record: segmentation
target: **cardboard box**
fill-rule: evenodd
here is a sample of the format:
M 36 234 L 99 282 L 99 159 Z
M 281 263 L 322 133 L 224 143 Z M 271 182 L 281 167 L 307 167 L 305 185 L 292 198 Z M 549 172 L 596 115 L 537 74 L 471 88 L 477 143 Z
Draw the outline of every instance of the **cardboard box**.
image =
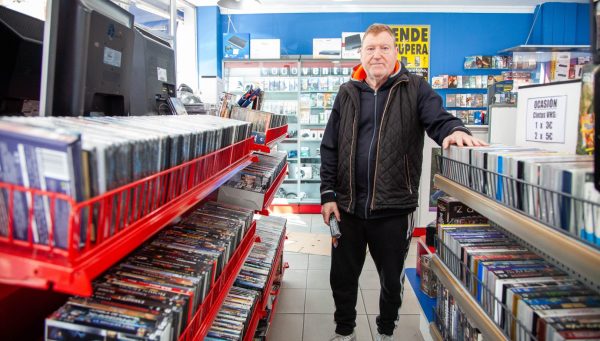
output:
M 440 224 L 484 224 L 488 223 L 488 219 L 455 198 L 448 196 L 443 196 L 438 199 L 437 204 L 437 210 L 436 229 L 439 236 L 439 228 Z
M 265 193 L 256 192 L 240 189 L 235 188 L 227 186 L 220 186 L 218 196 L 218 201 L 254 210 L 261 210 L 265 199 Z

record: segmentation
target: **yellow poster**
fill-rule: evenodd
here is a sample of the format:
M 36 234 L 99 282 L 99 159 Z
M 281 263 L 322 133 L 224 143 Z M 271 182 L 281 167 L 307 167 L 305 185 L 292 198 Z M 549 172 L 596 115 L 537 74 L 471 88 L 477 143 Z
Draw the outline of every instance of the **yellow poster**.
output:
M 397 47 L 399 51 L 398 56 L 398 60 L 402 62 L 408 70 L 412 73 L 420 75 L 428 80 L 429 72 L 430 36 L 430 25 L 389 25 L 394 33 Z

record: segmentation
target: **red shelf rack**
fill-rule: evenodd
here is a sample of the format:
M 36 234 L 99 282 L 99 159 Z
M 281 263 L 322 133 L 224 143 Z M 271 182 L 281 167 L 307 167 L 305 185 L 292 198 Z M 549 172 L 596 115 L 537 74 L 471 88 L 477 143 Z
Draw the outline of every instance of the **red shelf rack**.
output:
M 269 129 L 267 129 L 265 141 L 265 144 L 253 144 L 253 150 L 261 151 L 267 153 L 269 153 L 272 147 L 277 143 L 281 142 L 287 137 L 288 125 L 285 125 L 280 127 Z
M 180 341 L 202 340 L 207 334 L 223 302 L 236 278 L 248 255 L 256 238 L 255 232 L 256 230 L 256 222 L 253 223 L 240 245 L 233 255 L 220 276 L 213 285 L 209 293 L 200 306 L 186 329 L 179 338 Z
M 78 203 L 68 196 L 2 183 L 0 189 L 7 192 L 8 222 L 7 237 L 0 237 L 0 283 L 54 290 L 70 294 L 89 296 L 92 292 L 91 282 L 94 278 L 133 250 L 167 224 L 195 205 L 226 181 L 234 174 L 257 159 L 251 153 L 254 139 L 250 138 L 183 164 L 115 189 L 86 201 Z M 34 199 L 38 197 L 49 204 L 51 217 L 48 229 L 49 245 L 34 244 L 33 239 L 33 207 L 29 204 L 28 225 L 28 241 L 13 239 L 13 211 L 15 193 L 22 193 Z M 58 202 L 66 203 L 70 209 L 68 222 L 67 248 L 60 248 L 54 244 L 54 227 L 59 223 L 53 213 Z
M 275 256 L 275 260 L 267 281 L 267 285 L 261 295 L 261 299 L 258 304 L 254 312 L 243 340 L 245 341 L 249 341 L 253 340 L 259 320 L 263 318 L 267 315 L 266 308 L 271 295 L 279 295 L 278 291 L 274 293 L 272 291 L 274 280 L 277 274 L 278 268 L 280 267 L 282 260 L 284 244 L 287 238 L 285 235 L 285 229 L 284 227 L 283 235 L 277 249 Z
M 278 189 L 283 182 L 286 176 L 288 170 L 288 166 L 286 163 L 283 168 L 273 183 L 265 193 L 264 198 L 262 209 L 259 213 L 268 217 L 269 213 L 268 209 L 275 198 L 275 195 Z

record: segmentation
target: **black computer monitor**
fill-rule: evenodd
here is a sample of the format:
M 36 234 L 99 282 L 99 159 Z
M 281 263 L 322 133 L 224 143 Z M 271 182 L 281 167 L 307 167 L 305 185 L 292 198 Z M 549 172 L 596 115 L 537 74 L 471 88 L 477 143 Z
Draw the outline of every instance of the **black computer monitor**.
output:
M 41 99 L 41 114 L 46 116 L 117 115 L 128 115 L 130 111 L 131 70 L 133 53 L 134 29 L 134 16 L 117 5 L 107 0 L 49 0 L 47 9 L 48 13 L 45 29 Z
M 162 39 L 142 28 L 136 26 L 134 30 L 133 62 L 130 95 L 131 93 L 130 110 L 131 115 L 142 115 L 173 114 L 168 102 L 168 98 L 176 96 L 176 88 L 175 53 L 169 42 Z
M 42 50 L 44 27 L 45 22 L 0 5 L 0 31 L 1 43 L 0 63 L 1 67 L 0 78 L 0 115 L 19 115 L 26 111 L 31 114 L 39 112 L 40 88 L 40 80 L 42 60 Z

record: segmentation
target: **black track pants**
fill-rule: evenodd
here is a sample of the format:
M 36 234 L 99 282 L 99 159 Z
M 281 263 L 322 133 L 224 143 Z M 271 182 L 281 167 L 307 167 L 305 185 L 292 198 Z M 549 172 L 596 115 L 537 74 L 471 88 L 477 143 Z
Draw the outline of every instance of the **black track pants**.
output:
M 334 318 L 337 326 L 336 333 L 343 335 L 347 335 L 351 333 L 356 325 L 356 308 L 358 289 L 358 281 L 366 256 L 366 250 L 368 246 L 378 272 L 381 286 L 379 304 L 380 314 L 377 318 L 378 333 L 392 335 L 398 316 L 398 311 L 402 302 L 404 275 L 404 263 L 410 244 L 413 226 L 413 215 L 409 214 L 376 219 L 364 220 L 352 215 L 341 212 L 340 228 L 342 235 L 337 247 L 332 249 L 330 281 L 336 308 Z

